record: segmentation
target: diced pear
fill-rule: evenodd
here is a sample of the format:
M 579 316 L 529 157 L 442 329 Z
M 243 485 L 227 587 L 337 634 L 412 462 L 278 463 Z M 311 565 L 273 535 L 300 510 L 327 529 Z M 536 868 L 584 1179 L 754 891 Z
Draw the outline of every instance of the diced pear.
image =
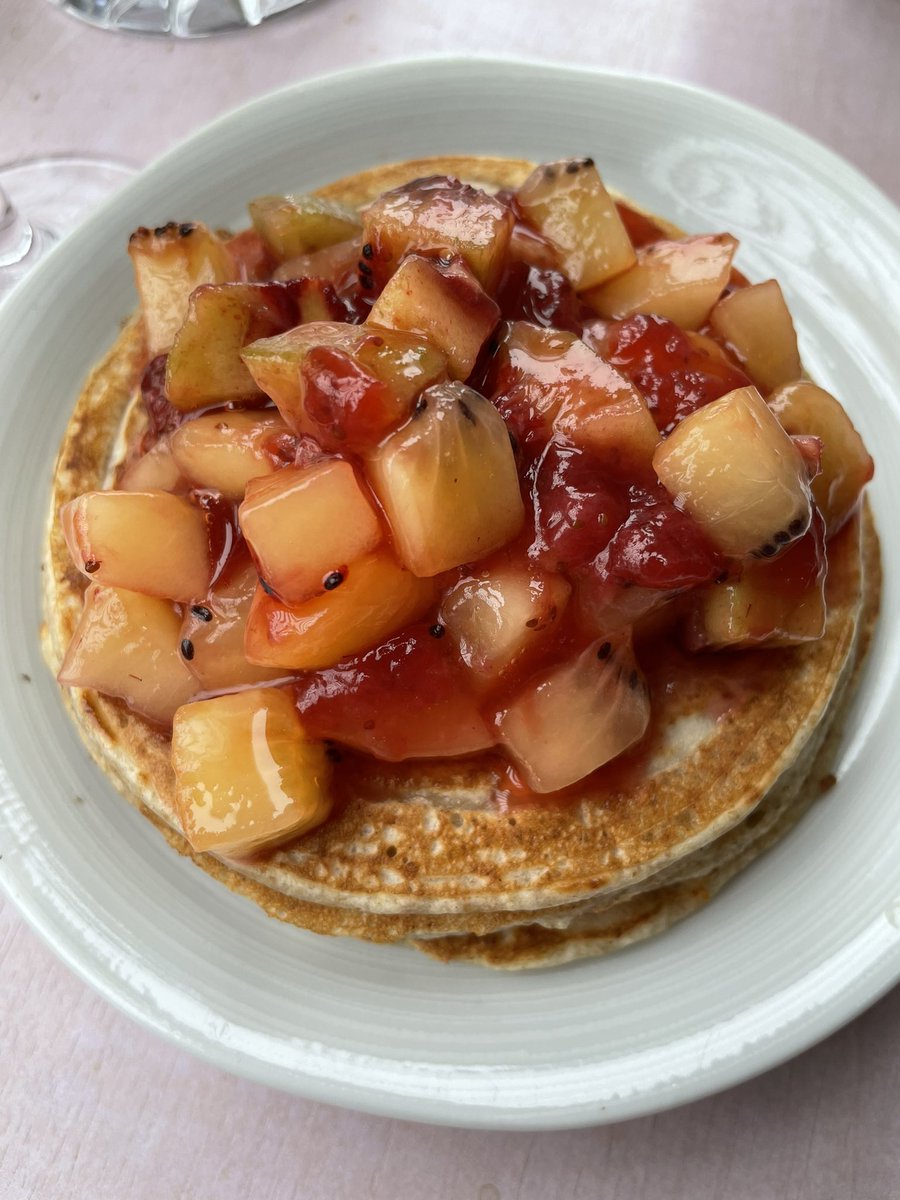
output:
M 774 279 L 736 290 L 716 303 L 709 316 L 709 324 L 714 333 L 726 343 L 760 391 L 765 395 L 781 385 L 800 379 L 802 368 L 795 328 L 780 286 Z
M 330 766 L 322 743 L 308 739 L 290 694 L 275 688 L 259 688 L 184 705 L 175 715 L 171 753 L 176 777 L 176 801 L 183 831 L 194 850 L 241 857 L 296 837 L 324 822 L 333 806 L 329 792 Z
M 214 490 L 235 501 L 242 500 L 249 480 L 269 474 L 285 464 L 278 453 L 280 440 L 295 438 L 279 414 L 272 410 L 220 410 L 203 414 L 181 425 L 170 437 L 171 453 L 177 467 L 195 487 Z
M 277 260 L 256 230 L 250 227 L 229 238 L 225 243 L 225 247 L 237 265 L 239 279 L 258 283 L 271 279 L 277 264 Z
M 522 527 L 524 516 L 515 459 L 505 423 L 491 403 L 460 382 L 437 385 L 422 394 L 412 419 L 383 442 L 368 460 L 366 470 L 387 516 L 399 558 L 416 575 L 429 577 L 462 564 L 477 561 L 510 541 Z
M 274 254 L 282 261 L 327 248 L 357 236 L 361 230 L 360 220 L 355 211 L 343 205 L 312 195 L 269 195 L 256 198 L 248 206 L 254 227 Z
M 172 454 L 168 439 L 163 439 L 155 444 L 144 454 L 130 462 L 122 472 L 118 484 L 119 490 L 135 492 L 153 491 L 157 490 L 171 492 L 177 491 L 181 485 L 186 483 Z
M 598 288 L 586 292 L 583 298 L 600 316 L 617 319 L 640 313 L 669 318 L 685 330 L 698 330 L 705 322 L 728 282 L 732 259 L 739 243 L 728 233 L 652 243 L 638 251 L 636 264 L 627 271 Z
M 517 200 L 527 219 L 560 249 L 562 269 L 578 292 L 596 287 L 633 266 L 636 260 L 635 251 L 614 202 L 604 187 L 596 167 L 591 159 L 568 159 L 539 166 L 518 189 Z
M 314 251 L 287 259 L 276 268 L 273 278 L 280 281 L 286 281 L 304 278 L 325 280 L 337 287 L 341 287 L 354 280 L 358 275 L 358 265 L 361 249 L 359 239 L 352 239 Z

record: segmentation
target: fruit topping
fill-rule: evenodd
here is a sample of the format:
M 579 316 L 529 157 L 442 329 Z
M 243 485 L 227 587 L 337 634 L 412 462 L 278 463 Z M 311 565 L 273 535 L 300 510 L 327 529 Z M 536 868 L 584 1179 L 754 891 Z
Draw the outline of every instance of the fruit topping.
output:
M 659 447 L 652 462 L 660 481 L 675 498 L 678 505 L 689 513 L 724 554 L 739 557 L 750 554 L 770 558 L 808 530 L 811 517 L 811 501 L 805 465 L 797 449 L 754 387 L 738 389 L 687 416 Z
M 68 549 L 75 565 L 94 582 L 171 600 L 186 602 L 202 598 L 207 593 L 211 572 L 206 518 L 200 508 L 184 498 L 162 491 L 133 492 L 123 491 L 98 491 L 86 493 L 62 507 L 60 517 Z
M 236 264 L 240 280 L 253 282 L 271 279 L 278 261 L 255 229 L 249 228 L 225 240 L 224 246 Z
M 629 633 L 594 641 L 575 657 L 554 666 L 528 683 L 494 718 L 499 738 L 533 791 L 541 793 L 556 791 L 575 783 L 627 749 L 642 737 L 649 723 L 650 705 L 646 683 L 632 652 Z
M 356 213 L 351 209 L 313 195 L 266 195 L 251 201 L 248 206 L 253 226 L 275 256 L 281 261 L 323 249 L 356 237 L 360 231 L 360 222 Z
M 537 168 L 519 188 L 516 199 L 527 220 L 559 249 L 562 268 L 577 291 L 596 287 L 632 267 L 635 262 L 635 252 L 615 205 L 602 182 L 593 160 L 576 158 L 545 164 Z
M 712 330 L 728 347 L 761 392 L 766 395 L 775 388 L 800 378 L 802 370 L 796 334 L 791 316 L 779 284 L 774 279 L 736 290 L 718 302 L 710 313 L 709 324 Z
M 580 334 L 582 327 L 580 302 L 570 282 L 562 272 L 552 267 L 535 265 L 522 261 L 512 261 L 504 276 L 497 297 L 502 317 L 509 321 L 524 321 L 538 325 Z
M 118 490 L 137 492 L 157 490 L 172 492 L 183 490 L 187 484 L 172 454 L 168 439 L 157 443 L 146 453 L 132 459 L 123 469 L 117 483 Z
M 86 590 L 83 610 L 69 645 L 58 676 L 60 684 L 91 689 L 123 699 L 135 712 L 160 725 L 168 725 L 178 707 L 191 699 L 199 687 L 179 652 L 181 618 L 172 603 L 134 592 L 93 583 Z
M 279 415 L 271 410 L 232 411 L 219 409 L 201 415 L 181 425 L 170 437 L 171 455 L 175 466 L 195 487 L 215 490 L 234 501 L 242 500 L 248 483 L 251 479 L 270 474 L 292 460 L 296 439 Z
M 639 313 L 668 317 L 686 330 L 699 329 L 706 321 L 712 308 L 726 287 L 737 242 L 728 233 L 693 237 L 670 241 L 658 241 L 638 251 L 636 265 L 600 287 L 584 293 L 583 299 L 602 317 L 620 318 Z
M 358 279 L 358 264 L 360 257 L 360 244 L 358 239 L 352 239 L 287 259 L 274 270 L 273 278 L 278 281 L 286 281 L 304 278 L 324 280 L 332 284 L 335 289 L 341 292 Z
M 276 688 L 259 688 L 184 705 L 175 715 L 172 749 L 178 812 L 184 833 L 194 850 L 241 857 L 299 835 L 323 822 L 330 813 L 329 779 L 330 767 L 323 744 L 310 739 L 289 694 Z
M 381 444 L 368 460 L 366 470 L 386 513 L 399 559 L 416 575 L 428 577 L 487 556 L 514 538 L 523 525 L 524 513 L 515 460 L 507 428 L 497 410 L 479 394 L 458 381 L 434 386 L 423 393 L 410 420 Z
M 373 550 L 382 539 L 382 528 L 371 503 L 351 464 L 345 460 L 329 459 L 304 467 L 287 467 L 268 476 L 250 480 L 239 513 L 240 524 L 262 578 L 276 595 L 289 603 L 298 603 L 327 589 L 327 581 L 334 572 L 346 572 L 347 566 Z

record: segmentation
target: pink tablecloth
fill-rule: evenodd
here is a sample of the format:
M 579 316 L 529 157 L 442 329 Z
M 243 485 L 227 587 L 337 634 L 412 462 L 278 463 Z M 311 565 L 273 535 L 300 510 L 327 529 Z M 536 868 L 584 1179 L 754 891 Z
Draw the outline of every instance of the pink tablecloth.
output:
M 818 1048 L 758 1080 L 681 1110 L 615 1127 L 556 1134 L 485 1134 L 435 1129 L 333 1110 L 229 1078 L 149 1036 L 110 1008 L 54 961 L 7 901 L 0 903 L 0 1200 L 247 1200 L 444 1197 L 462 1200 L 886 1200 L 900 1193 L 900 990 Z M 567 0 L 564 5 L 517 0 L 322 0 L 250 34 L 191 44 L 100 34 L 55 11 L 42 0 L 0 0 L 0 159 L 77 149 L 147 161 L 203 122 L 242 101 L 280 85 L 340 67 L 435 52 L 506 53 L 659 74 L 714 87 L 790 120 L 842 153 L 900 201 L 897 119 L 900 114 L 900 2 L 893 0 L 655 0 Z

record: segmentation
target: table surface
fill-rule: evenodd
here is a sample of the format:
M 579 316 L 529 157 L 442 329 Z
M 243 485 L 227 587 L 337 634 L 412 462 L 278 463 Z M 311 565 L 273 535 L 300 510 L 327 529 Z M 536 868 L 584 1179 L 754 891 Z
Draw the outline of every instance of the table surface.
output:
M 507 1134 L 446 1130 L 351 1113 L 289 1097 L 222 1074 L 134 1026 L 65 970 L 0 896 L 0 1200 L 162 1200 L 254 1200 L 447 1197 L 456 1200 L 713 1200 L 885 1200 L 900 1193 L 900 989 L 818 1047 L 773 1072 L 712 1099 L 651 1118 L 571 1133 Z M 855 163 L 897 202 L 900 190 L 896 119 L 900 109 L 900 0 L 629 0 L 566 0 L 564 7 L 530 0 L 319 0 L 252 32 L 193 43 L 105 34 L 82 25 L 40 1 L 0 0 L 0 160 L 67 151 L 88 151 L 145 163 L 218 113 L 275 87 L 338 68 L 434 53 L 500 53 L 653 74 L 713 87 L 793 122 Z

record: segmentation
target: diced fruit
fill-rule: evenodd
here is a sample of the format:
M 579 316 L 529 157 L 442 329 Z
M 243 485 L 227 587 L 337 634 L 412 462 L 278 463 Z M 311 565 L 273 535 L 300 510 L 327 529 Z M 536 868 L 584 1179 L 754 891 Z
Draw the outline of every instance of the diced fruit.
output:
M 432 581 L 420 579 L 401 567 L 388 552 L 382 550 L 351 563 L 335 588 L 302 604 L 290 606 L 259 587 L 253 600 L 245 636 L 245 653 L 249 661 L 270 666 L 298 670 L 315 670 L 331 666 L 350 655 L 369 649 L 424 614 L 436 601 L 436 589 Z
M 342 289 L 350 280 L 355 281 L 358 275 L 358 262 L 360 258 L 360 244 L 358 239 L 351 239 L 312 252 L 287 259 L 277 267 L 274 273 L 274 279 L 284 281 L 306 278 L 317 278 L 330 282 L 336 289 Z
M 411 253 L 401 263 L 374 304 L 367 319 L 367 324 L 418 334 L 424 337 L 446 357 L 452 378 L 465 380 L 471 372 L 481 348 L 500 318 L 497 303 L 488 297 L 464 261 L 458 256 L 448 261 Z
M 287 467 L 270 476 L 250 480 L 239 513 L 240 524 L 262 579 L 283 600 L 295 604 L 317 594 L 340 583 L 349 565 L 374 549 L 382 539 L 382 529 L 377 516 L 349 461 L 330 459 L 304 467 Z
M 825 519 L 828 536 L 836 532 L 856 507 L 863 486 L 873 477 L 874 465 L 861 438 L 841 405 L 830 393 L 809 382 L 799 381 L 780 388 L 770 397 L 769 405 L 784 429 L 791 435 L 812 435 L 821 440 L 821 472 L 812 481 L 812 491 L 817 504 Z
M 597 346 L 598 352 L 635 385 L 644 397 L 659 430 L 669 433 L 683 417 L 735 389 L 749 385 L 750 381 L 743 371 L 730 361 L 719 346 L 710 339 L 681 330 L 673 321 L 656 316 L 638 315 L 609 325 Z
M 185 423 L 170 436 L 171 452 L 177 466 L 194 486 L 218 491 L 231 500 L 242 501 L 248 483 L 251 479 L 270 474 L 292 459 L 296 439 L 278 413 L 271 410 L 241 411 L 219 410 L 203 414 Z
M 794 325 L 780 286 L 774 279 L 736 290 L 718 302 L 709 314 L 709 324 L 714 333 L 726 343 L 760 391 L 766 395 L 775 388 L 800 378 L 802 367 Z
M 186 602 L 205 596 L 211 572 L 207 525 L 203 512 L 188 500 L 162 491 L 133 492 L 121 491 L 88 492 L 61 508 L 61 523 L 73 563 L 94 582 L 162 598 Z
M 287 423 L 298 432 L 311 434 L 327 448 L 345 448 L 358 452 L 375 443 L 409 416 L 416 398 L 424 388 L 446 377 L 446 359 L 423 339 L 410 333 L 332 322 L 313 322 L 247 346 L 242 356 L 258 385 L 272 398 Z M 302 369 L 309 354 L 317 351 L 307 370 Z M 311 384 L 314 393 L 308 406 L 304 400 Z
M 710 585 L 695 593 L 693 610 L 687 626 L 687 642 L 690 649 L 735 648 L 761 644 L 774 647 L 791 645 L 820 638 L 824 634 L 826 619 L 825 589 L 826 559 L 824 544 L 824 521 L 816 512 L 810 530 L 774 561 L 750 561 L 744 564 L 741 578 Z
M 425 626 L 414 626 L 373 650 L 310 679 L 297 689 L 298 705 L 305 726 L 315 735 L 336 740 L 390 762 L 414 758 L 453 757 L 487 749 L 497 740 L 480 716 L 477 702 L 449 637 L 435 638 Z
M 126 590 L 91 584 L 85 594 L 83 611 L 66 653 L 58 678 L 62 685 L 88 688 L 123 699 L 135 712 L 160 725 L 168 725 L 178 707 L 190 700 L 197 690 L 197 682 L 188 669 L 179 651 L 181 618 L 171 603 Z
M 501 742 L 521 771 L 530 789 L 540 793 L 554 792 L 580 780 L 627 749 L 642 737 L 649 722 L 650 708 L 647 686 L 631 651 L 630 635 L 592 642 L 579 656 L 554 667 L 531 682 L 494 717 Z
M 561 250 L 562 268 L 577 291 L 594 288 L 631 267 L 636 262 L 634 249 L 614 203 L 605 188 L 592 159 L 570 159 L 539 166 L 520 187 L 516 199 L 527 219 Z
M 137 492 L 156 490 L 171 492 L 179 490 L 186 482 L 172 454 L 168 439 L 157 443 L 146 453 L 131 461 L 123 471 L 118 483 L 119 490 Z
M 225 241 L 225 247 L 237 265 L 239 279 L 254 282 L 270 280 L 278 262 L 256 230 L 250 228 L 242 231 Z
M 660 481 L 724 554 L 739 557 L 752 553 L 761 557 L 771 557 L 808 530 L 811 516 L 811 501 L 805 466 L 799 452 L 754 387 L 738 389 L 686 417 L 656 451 L 653 464 Z
M 486 291 L 492 293 L 500 279 L 515 218 L 509 207 L 485 192 L 453 178 L 437 175 L 416 180 L 383 194 L 363 212 L 364 239 L 371 256 L 369 260 L 374 286 L 382 286 L 408 251 L 435 251 L 462 256 Z
M 697 329 L 704 324 L 728 282 L 732 259 L 738 244 L 728 233 L 686 238 L 681 240 L 656 242 L 638 251 L 636 265 L 602 286 L 585 293 L 583 298 L 599 315 L 619 319 L 636 313 L 649 314 L 669 318 L 684 329 Z
M 533 472 L 532 500 L 535 517 L 535 538 L 528 551 L 529 557 L 551 571 L 562 569 L 570 570 L 591 560 L 604 548 L 629 514 L 628 494 L 607 479 L 598 460 L 589 452 L 554 439 L 549 443 L 537 463 Z
M 144 434 L 139 443 L 139 448 L 145 451 L 150 449 L 157 441 L 173 431 L 186 419 L 186 414 L 169 403 L 166 391 L 167 354 L 157 356 L 148 363 L 142 375 L 140 385 L 141 402 L 146 418 L 146 426 Z
M 522 321 L 559 330 L 567 330 L 579 335 L 582 327 L 580 302 L 567 277 L 556 268 L 533 265 L 522 261 L 512 261 L 505 273 L 497 297 L 502 317 L 508 321 Z
M 616 209 L 633 245 L 637 249 L 666 237 L 666 232 L 658 223 L 622 201 L 616 201 Z
M 251 664 L 246 660 L 244 646 L 246 625 L 258 581 L 256 570 L 248 555 L 242 562 L 229 569 L 201 604 L 192 605 L 185 610 L 179 641 L 186 662 L 200 689 L 208 693 L 220 692 L 285 676 L 285 670 Z
M 322 823 L 332 810 L 329 789 L 330 766 L 323 745 L 309 737 L 289 694 L 276 688 L 260 688 L 185 705 L 176 713 L 173 730 L 172 757 L 176 781 L 176 802 L 183 831 L 194 850 L 241 857 L 296 837 Z
M 473 577 L 464 578 L 448 590 L 442 602 L 440 619 L 458 646 L 463 660 L 470 669 L 485 675 L 497 675 L 516 661 L 525 658 L 557 628 L 572 588 L 561 576 L 548 573 L 521 563 L 499 563 L 492 569 Z
M 506 425 L 491 403 L 460 382 L 436 385 L 423 393 L 409 422 L 382 443 L 367 462 L 368 474 L 385 510 L 400 560 L 416 575 L 427 577 L 486 556 L 514 538 L 525 520 L 514 456 Z
M 510 264 L 524 264 L 546 269 L 551 269 L 557 272 L 561 271 L 561 254 L 559 249 L 548 239 L 526 224 L 518 221 L 514 226 L 510 240 L 508 253 Z
M 242 283 L 200 287 L 191 294 L 184 322 L 175 337 L 167 362 L 166 389 L 169 402 L 179 409 L 188 410 L 229 402 L 264 403 L 260 389 L 241 357 L 241 352 L 248 343 L 279 334 L 306 320 L 333 319 L 343 316 L 343 310 L 330 286 L 318 280 L 305 279 L 287 283 Z
M 140 296 L 149 354 L 153 357 L 169 349 L 187 313 L 189 298 L 194 289 L 203 284 L 228 282 L 239 278 L 239 267 L 219 238 L 201 223 L 170 224 L 152 230 L 141 227 L 131 235 L 128 247 Z
M 351 209 L 313 195 L 270 196 L 256 198 L 248 206 L 254 227 L 275 255 L 282 261 L 329 247 L 354 237 L 360 232 L 360 222 L 356 213 Z

